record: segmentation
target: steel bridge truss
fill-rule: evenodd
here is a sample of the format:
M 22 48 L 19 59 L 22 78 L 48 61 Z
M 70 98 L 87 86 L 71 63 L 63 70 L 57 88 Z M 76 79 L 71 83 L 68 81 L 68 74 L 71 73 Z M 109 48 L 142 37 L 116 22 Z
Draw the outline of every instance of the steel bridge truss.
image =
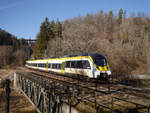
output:
M 112 112 L 121 113 L 125 112 L 124 111 L 115 109 L 115 106 L 118 106 L 122 108 L 124 108 L 127 106 L 123 106 L 119 104 L 119 101 L 123 101 L 130 104 L 134 105 L 136 110 L 141 109 L 145 109 L 147 113 L 149 113 L 149 107 L 126 101 L 116 97 L 113 97 L 112 94 L 104 91 L 91 90 L 86 87 L 83 87 L 77 84 L 66 83 L 52 79 L 48 79 L 40 76 L 23 74 L 24 73 L 18 72 L 17 73 L 17 87 L 19 87 L 20 88 L 22 92 L 36 108 L 39 113 L 62 113 L 63 109 L 63 103 L 67 104 L 68 106 L 68 113 L 71 113 L 74 106 L 75 108 L 79 103 L 83 102 L 87 101 L 85 102 L 91 103 L 94 108 L 96 113 L 100 113 L 102 112 L 100 108 L 104 108 Z M 104 97 L 100 98 L 100 96 L 105 96 L 109 97 L 105 99 Z

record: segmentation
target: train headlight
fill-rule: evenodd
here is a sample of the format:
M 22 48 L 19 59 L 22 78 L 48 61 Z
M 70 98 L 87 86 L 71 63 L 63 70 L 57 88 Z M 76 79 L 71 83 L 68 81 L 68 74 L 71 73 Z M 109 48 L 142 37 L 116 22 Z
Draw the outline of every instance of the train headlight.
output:
M 99 70 L 102 71 L 104 69 L 100 66 L 99 65 Z

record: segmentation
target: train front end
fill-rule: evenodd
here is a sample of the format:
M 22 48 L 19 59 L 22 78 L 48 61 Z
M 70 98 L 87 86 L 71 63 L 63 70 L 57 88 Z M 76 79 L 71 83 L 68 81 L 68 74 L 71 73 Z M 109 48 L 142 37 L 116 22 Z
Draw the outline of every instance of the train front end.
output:
M 111 77 L 111 73 L 108 62 L 107 61 L 105 57 L 99 54 L 95 53 L 90 55 L 94 63 L 94 67 L 93 72 L 95 73 L 93 73 L 95 77 L 93 78 L 107 79 L 109 79 Z

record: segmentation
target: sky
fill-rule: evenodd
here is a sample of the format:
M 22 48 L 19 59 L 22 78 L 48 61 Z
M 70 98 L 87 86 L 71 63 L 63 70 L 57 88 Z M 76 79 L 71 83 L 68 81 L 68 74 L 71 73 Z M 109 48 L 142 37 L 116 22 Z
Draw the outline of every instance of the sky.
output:
M 119 9 L 121 8 L 124 10 L 126 10 L 128 15 L 132 13 L 143 12 L 148 15 L 150 15 L 150 0 L 0 0 L 0 28 L 12 34 L 18 38 L 31 38 L 35 39 L 37 34 L 40 30 L 40 26 L 43 21 L 44 21 L 45 17 L 48 17 L 50 21 L 53 20 L 59 19 L 60 21 L 64 21 L 67 19 L 69 19 L 80 16 L 84 16 L 88 13 L 93 14 L 95 14 L 102 10 L 105 12 L 110 12 L 108 11 L 112 10 L 116 16 L 117 14 Z

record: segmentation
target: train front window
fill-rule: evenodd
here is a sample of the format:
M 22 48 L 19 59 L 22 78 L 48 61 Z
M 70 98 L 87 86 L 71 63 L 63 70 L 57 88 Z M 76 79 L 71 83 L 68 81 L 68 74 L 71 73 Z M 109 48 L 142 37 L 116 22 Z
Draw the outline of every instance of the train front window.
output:
M 106 61 L 107 60 L 103 59 L 96 58 L 94 61 L 94 63 L 98 66 L 105 66 L 106 65 Z

